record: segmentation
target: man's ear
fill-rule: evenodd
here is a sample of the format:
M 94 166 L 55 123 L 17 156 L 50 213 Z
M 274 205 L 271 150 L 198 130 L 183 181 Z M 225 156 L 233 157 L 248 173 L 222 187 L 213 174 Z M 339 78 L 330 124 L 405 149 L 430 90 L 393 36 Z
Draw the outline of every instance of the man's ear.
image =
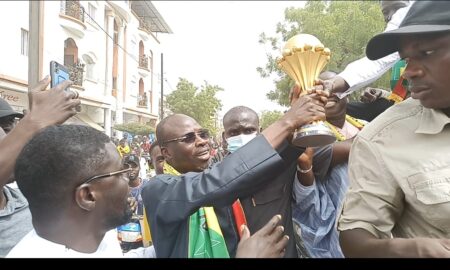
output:
M 87 211 L 93 211 L 95 207 L 96 203 L 96 193 L 90 184 L 83 184 L 77 188 L 75 192 L 75 200 L 79 207 Z
M 166 161 L 168 161 L 172 160 L 172 156 L 168 148 L 163 146 L 161 146 L 160 149 L 161 149 L 161 153 Z
M 227 142 L 225 138 L 225 133 L 223 130 L 222 135 L 222 148 L 225 150 L 227 150 L 227 146 L 228 146 Z

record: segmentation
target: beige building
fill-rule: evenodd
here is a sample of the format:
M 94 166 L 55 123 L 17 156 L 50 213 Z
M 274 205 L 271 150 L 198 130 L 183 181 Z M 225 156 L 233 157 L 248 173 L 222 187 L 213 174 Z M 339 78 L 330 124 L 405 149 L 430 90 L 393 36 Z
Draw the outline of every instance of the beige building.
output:
M 111 127 L 118 123 L 137 122 L 155 124 L 158 118 L 159 111 L 161 82 L 161 57 L 163 46 L 158 39 L 158 35 L 172 33 L 170 28 L 150 1 L 43 1 L 43 44 L 42 48 L 43 62 L 43 75 L 49 74 L 49 63 L 53 60 L 65 65 L 70 70 L 70 77 L 74 82 L 73 88 L 79 91 L 83 110 L 71 121 L 88 124 L 110 135 L 119 135 Z M 4 40 L 0 54 L 0 95 L 19 111 L 27 108 L 29 20 L 29 2 L 21 1 L 1 1 L 0 6 L 0 20 Z

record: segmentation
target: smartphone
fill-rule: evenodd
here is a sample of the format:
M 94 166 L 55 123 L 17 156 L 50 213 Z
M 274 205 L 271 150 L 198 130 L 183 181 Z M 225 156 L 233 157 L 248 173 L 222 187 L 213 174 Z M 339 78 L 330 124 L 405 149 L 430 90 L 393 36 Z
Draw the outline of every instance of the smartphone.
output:
M 55 61 L 51 61 L 50 64 L 51 84 L 51 88 L 55 87 L 57 85 L 62 82 L 66 80 L 69 80 L 69 74 L 68 70 L 65 66 L 60 64 Z

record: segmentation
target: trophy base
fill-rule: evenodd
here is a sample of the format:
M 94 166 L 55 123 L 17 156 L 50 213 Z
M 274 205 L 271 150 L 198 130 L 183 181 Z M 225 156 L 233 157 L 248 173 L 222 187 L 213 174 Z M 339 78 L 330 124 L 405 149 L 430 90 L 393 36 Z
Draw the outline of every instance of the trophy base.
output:
M 303 126 L 296 131 L 292 140 L 292 144 L 302 147 L 314 147 L 327 145 L 332 143 L 336 141 L 336 137 L 335 136 L 328 127 L 323 124 L 323 122 L 315 122 L 317 123 L 310 124 Z

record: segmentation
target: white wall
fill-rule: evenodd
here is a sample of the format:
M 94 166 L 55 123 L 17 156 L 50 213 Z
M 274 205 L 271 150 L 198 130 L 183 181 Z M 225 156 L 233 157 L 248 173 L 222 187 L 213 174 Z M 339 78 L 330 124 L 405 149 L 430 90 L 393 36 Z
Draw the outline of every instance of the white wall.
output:
M 160 93 L 160 65 L 161 45 L 150 35 L 148 35 L 148 40 L 146 41 L 142 39 L 138 29 L 139 23 L 136 17 L 133 14 L 127 28 L 127 51 L 132 55 L 127 57 L 127 94 L 126 107 L 135 107 L 137 103 L 137 97 L 139 93 L 139 79 L 142 78 L 144 82 L 144 90 L 147 92 L 152 89 L 153 99 L 153 103 L 151 107 L 151 112 L 149 105 L 148 112 L 158 115 L 159 110 L 158 105 L 158 100 Z M 145 77 L 139 75 L 138 69 L 139 55 L 139 42 L 143 40 L 144 46 L 144 52 L 146 55 L 150 55 L 150 49 L 153 53 L 153 66 L 152 73 Z M 147 95 L 150 101 L 149 93 Z M 153 78 L 153 84 L 152 81 L 152 76 Z
M 105 76 L 113 76 L 106 73 L 107 54 L 106 47 L 108 36 L 101 28 L 107 31 L 105 23 L 105 10 L 107 3 L 103 1 L 80 1 L 81 5 L 88 11 L 88 4 L 91 3 L 96 9 L 95 21 L 101 26 L 88 22 L 86 14 L 85 21 L 86 28 L 83 38 L 63 27 L 61 22 L 66 19 L 60 17 L 60 11 L 61 1 L 44 1 L 43 32 L 43 76 L 49 74 L 49 61 L 55 61 L 64 64 L 64 42 L 67 38 L 71 38 L 76 42 L 78 49 L 78 56 L 85 64 L 84 54 L 89 55 L 95 62 L 94 80 L 86 80 L 86 71 L 84 74 L 83 93 L 85 97 L 106 102 L 112 110 L 116 109 L 115 100 L 110 91 L 105 92 Z M 2 27 L 2 43 L 0 53 L 0 74 L 15 78 L 26 82 L 28 78 L 28 57 L 21 55 L 21 28 L 28 30 L 29 16 L 29 1 L 0 1 L 0 23 Z M 127 67 L 126 82 L 126 107 L 137 108 L 137 98 L 139 91 L 139 81 L 141 77 L 138 72 L 139 52 L 139 43 L 141 39 L 138 28 L 139 23 L 130 10 L 130 20 L 127 24 L 127 29 L 125 38 L 127 51 L 131 56 L 125 53 L 127 58 L 126 63 Z M 153 73 L 144 78 L 145 91 L 152 89 L 153 97 L 152 111 L 146 111 L 158 115 L 159 110 L 158 103 L 160 92 L 160 65 L 161 45 L 149 34 L 149 39 L 144 42 L 145 54 L 149 55 L 151 49 L 153 53 Z M 96 121 L 101 122 L 103 111 L 88 111 Z M 123 75 L 122 66 L 119 66 L 119 75 Z
M 29 5 L 28 1 L 0 1 L 0 24 L 2 27 L 1 34 L 2 32 L 2 38 L 0 54 L 0 74 L 7 75 L 18 79 L 28 81 L 28 57 L 21 55 L 21 28 L 29 31 Z

